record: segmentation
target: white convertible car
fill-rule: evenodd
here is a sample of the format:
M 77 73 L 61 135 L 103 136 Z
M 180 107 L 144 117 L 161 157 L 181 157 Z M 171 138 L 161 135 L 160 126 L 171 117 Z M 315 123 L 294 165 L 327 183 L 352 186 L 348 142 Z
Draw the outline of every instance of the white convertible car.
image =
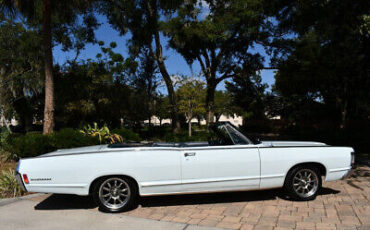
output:
M 214 128 L 214 134 L 209 142 L 161 143 L 154 143 L 149 145 L 131 144 L 120 144 L 96 146 L 59 150 L 32 158 L 20 159 L 17 168 L 17 179 L 23 189 L 32 192 L 92 195 L 102 210 L 110 212 L 116 212 L 126 210 L 132 206 L 138 195 L 143 196 L 170 194 L 176 194 L 266 189 L 283 187 L 292 199 L 305 200 L 311 200 L 315 198 L 321 187 L 323 176 L 326 182 L 341 179 L 349 173 L 354 162 L 354 150 L 349 147 L 335 147 L 316 142 L 285 142 L 281 141 L 253 142 L 229 123 L 217 123 Z

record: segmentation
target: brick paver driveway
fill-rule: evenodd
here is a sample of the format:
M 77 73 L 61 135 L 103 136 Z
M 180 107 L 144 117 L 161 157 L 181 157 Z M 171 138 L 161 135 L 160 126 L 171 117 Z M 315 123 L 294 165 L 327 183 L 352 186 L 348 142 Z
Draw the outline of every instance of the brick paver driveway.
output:
M 349 179 L 340 181 L 324 183 L 322 191 L 316 200 L 308 202 L 295 202 L 285 199 L 280 190 L 261 191 L 230 193 L 153 197 L 143 198 L 140 206 L 136 209 L 124 214 L 138 217 L 154 219 L 162 221 L 167 221 L 194 224 L 205 226 L 213 226 L 225 228 L 249 230 L 260 230 L 307 229 L 370 229 L 370 171 L 368 167 L 360 167 L 355 172 L 353 176 Z
M 340 181 L 324 183 L 321 193 L 316 200 L 308 202 L 295 202 L 287 200 L 280 190 L 205 194 L 191 195 L 149 197 L 141 198 L 139 205 L 136 209 L 120 214 L 163 221 L 176 222 L 207 226 L 236 229 L 250 230 L 317 229 L 353 229 L 370 230 L 370 167 L 359 167 L 350 179 Z M 35 209 L 46 209 L 97 208 L 92 204 L 91 199 L 77 196 L 54 195 L 48 198 L 38 198 L 40 202 Z

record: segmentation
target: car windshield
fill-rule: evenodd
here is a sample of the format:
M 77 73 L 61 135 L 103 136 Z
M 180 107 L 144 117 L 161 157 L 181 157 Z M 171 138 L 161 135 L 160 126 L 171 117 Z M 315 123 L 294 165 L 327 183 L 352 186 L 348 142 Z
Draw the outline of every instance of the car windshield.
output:
M 219 139 L 220 144 L 229 144 L 239 145 L 252 144 L 253 142 L 251 141 L 240 132 L 236 127 L 231 124 L 227 122 L 223 123 L 217 123 L 214 127 L 213 129 L 217 135 Z

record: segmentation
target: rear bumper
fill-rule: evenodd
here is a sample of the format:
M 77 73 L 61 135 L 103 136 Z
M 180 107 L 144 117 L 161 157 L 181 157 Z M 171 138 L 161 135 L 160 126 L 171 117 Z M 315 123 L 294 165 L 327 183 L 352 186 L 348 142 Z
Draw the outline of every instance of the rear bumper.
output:
M 342 180 L 345 180 L 351 177 L 354 172 L 355 171 L 353 167 L 349 170 L 348 171 L 342 178 Z
M 17 181 L 20 186 L 22 191 L 27 192 L 27 191 L 24 184 L 22 178 L 20 173 L 19 175 L 18 171 L 15 176 Z
M 351 153 L 351 167 L 349 171 L 348 169 L 348 172 L 343 176 L 342 180 L 344 180 L 350 178 L 353 174 L 355 170 L 355 153 L 353 150 Z

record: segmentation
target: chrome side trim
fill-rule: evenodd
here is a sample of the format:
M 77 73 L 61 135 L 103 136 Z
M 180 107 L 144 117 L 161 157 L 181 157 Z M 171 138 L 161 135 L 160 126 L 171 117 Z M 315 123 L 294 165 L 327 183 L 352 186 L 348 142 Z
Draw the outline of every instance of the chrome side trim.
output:
M 277 175 L 268 175 L 259 177 L 259 176 L 246 177 L 226 178 L 216 179 L 210 180 L 206 179 L 196 180 L 187 180 L 180 182 L 181 181 L 167 182 L 161 183 L 161 181 L 151 182 L 146 182 L 140 183 L 141 187 L 145 187 L 164 186 L 178 185 L 191 184 L 207 183 L 222 182 L 237 181 L 244 180 L 249 180 L 264 179 L 275 178 L 284 177 L 284 174 L 279 174 Z
M 84 184 L 31 184 L 27 186 L 32 187 L 41 187 L 54 188 L 52 187 L 59 188 L 84 188 L 87 186 Z
M 147 187 L 162 186 L 179 185 L 181 185 L 181 181 L 177 180 L 175 181 L 164 181 L 166 182 L 159 181 L 149 182 L 145 182 L 139 183 L 141 187 Z
M 195 190 L 190 191 L 178 192 L 160 193 L 149 193 L 141 194 L 139 195 L 145 197 L 148 196 L 160 196 L 175 195 L 192 194 L 190 195 L 196 194 L 215 193 L 219 193 L 230 192 L 228 193 L 247 191 L 262 191 L 271 189 L 276 188 L 281 188 L 278 186 L 272 186 L 274 187 L 265 188 L 259 189 L 261 188 L 248 188 L 230 189 L 211 190 L 193 191 Z
M 285 174 L 277 174 L 275 175 L 267 175 L 259 177 L 262 179 L 266 179 L 275 178 L 285 177 Z
M 347 167 L 343 168 L 339 168 L 333 169 L 329 169 L 329 172 L 338 172 L 351 170 L 351 167 Z

